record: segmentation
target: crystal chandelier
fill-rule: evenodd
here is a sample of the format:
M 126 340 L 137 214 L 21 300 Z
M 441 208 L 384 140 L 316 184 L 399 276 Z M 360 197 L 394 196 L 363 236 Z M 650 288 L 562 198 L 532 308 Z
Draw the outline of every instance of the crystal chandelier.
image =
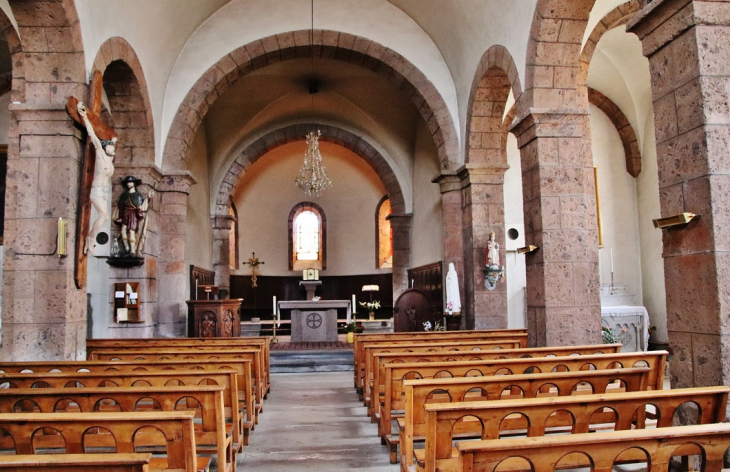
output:
M 321 132 L 317 130 L 317 133 L 311 132 L 307 135 L 307 148 L 304 158 L 304 162 L 300 170 L 300 176 L 296 178 L 295 185 L 308 195 L 320 196 L 321 192 L 331 188 L 332 182 L 330 178 L 326 175 L 326 171 L 319 148 L 319 139 Z

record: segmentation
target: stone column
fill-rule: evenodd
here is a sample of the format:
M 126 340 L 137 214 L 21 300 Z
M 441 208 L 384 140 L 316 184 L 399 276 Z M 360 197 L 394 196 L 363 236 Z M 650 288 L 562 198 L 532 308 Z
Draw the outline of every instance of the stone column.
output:
M 228 298 L 230 294 L 230 248 L 229 239 L 231 229 L 235 223 L 235 219 L 231 216 L 227 214 L 225 215 L 217 215 L 212 219 L 213 227 L 213 268 L 215 272 L 215 284 L 219 286 L 219 294 L 224 298 Z
M 526 243 L 538 246 L 539 250 L 526 256 L 527 294 L 527 314 L 529 341 L 531 346 L 571 345 L 600 343 L 601 324 L 599 291 L 598 250 L 595 191 L 590 143 L 589 118 L 587 110 L 563 110 L 553 113 L 533 110 L 531 114 L 517 120 L 511 130 L 517 137 L 521 153 Z
M 667 320 L 670 344 L 674 353 L 670 367 L 672 388 L 730 384 L 730 209 L 730 156 L 727 151 L 730 132 L 730 60 L 730 3 L 686 0 L 653 0 L 629 25 L 629 31 L 636 33 L 642 41 L 644 55 L 649 58 L 654 106 L 661 209 L 661 216 L 665 217 L 691 211 L 702 216 L 686 226 L 663 230 L 664 261 L 667 301 Z
M 507 328 L 508 317 L 507 312 L 507 292 L 504 278 L 499 281 L 495 289 L 490 291 L 486 288 L 483 270 L 486 265 L 486 247 L 490 232 L 494 232 L 500 247 L 500 264 L 504 265 L 505 256 L 504 199 L 503 190 L 504 174 L 509 166 L 492 166 L 488 168 L 468 164 L 459 169 L 458 176 L 461 182 L 462 228 L 464 263 L 464 283 L 465 289 L 462 307 L 467 329 L 500 329 Z
M 181 171 L 177 173 L 169 173 L 163 176 L 158 187 L 160 195 L 159 226 L 159 235 L 160 245 L 158 263 L 158 336 L 167 337 L 184 337 L 187 333 L 187 306 L 185 302 L 189 297 L 189 276 L 186 259 L 187 201 L 190 188 L 196 182 L 188 171 Z
M 407 270 L 411 267 L 411 243 L 412 245 L 411 233 L 413 214 L 400 215 L 392 214 L 387 217 L 391 224 L 393 247 L 393 265 L 392 269 L 393 279 L 393 303 L 401 293 L 409 288 L 409 283 L 407 274 Z
M 6 361 L 51 360 L 76 360 L 84 357 L 86 333 L 86 292 L 77 289 L 74 282 L 76 209 L 82 147 L 81 134 L 60 104 L 54 109 L 43 109 L 36 105 L 11 105 L 11 123 L 10 127 L 4 238 L 5 244 L 3 283 L 3 335 L 0 357 Z M 66 258 L 57 255 L 57 228 L 59 216 L 67 220 Z
M 454 263 L 458 277 L 460 295 L 463 308 L 465 306 L 464 265 L 464 250 L 462 233 L 463 229 L 462 218 L 462 205 L 461 182 L 458 176 L 454 174 L 443 174 L 432 181 L 440 185 L 442 210 L 444 251 L 444 271 L 448 271 L 449 263 Z M 462 316 L 462 324 L 466 318 Z

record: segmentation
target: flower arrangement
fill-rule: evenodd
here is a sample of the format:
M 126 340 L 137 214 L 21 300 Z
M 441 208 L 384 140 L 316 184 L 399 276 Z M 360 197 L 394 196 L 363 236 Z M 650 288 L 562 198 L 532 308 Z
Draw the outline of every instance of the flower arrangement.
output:
M 375 310 L 380 308 L 380 302 L 378 301 L 373 301 L 369 302 L 359 302 L 360 305 L 368 309 L 369 313 Z
M 346 332 L 351 333 L 362 333 L 364 329 L 361 323 L 353 321 L 351 322 L 346 324 L 345 327 Z
M 611 328 L 610 327 L 602 326 L 602 343 L 605 344 L 612 344 L 616 343 L 616 338 Z
M 451 315 L 453 310 L 453 302 L 449 301 L 446 304 L 446 309 L 449 315 Z
M 430 321 L 427 321 L 423 323 L 424 329 L 424 331 L 431 331 L 432 329 L 435 331 L 445 331 L 445 327 L 440 321 L 436 321 L 434 326 L 432 325 Z

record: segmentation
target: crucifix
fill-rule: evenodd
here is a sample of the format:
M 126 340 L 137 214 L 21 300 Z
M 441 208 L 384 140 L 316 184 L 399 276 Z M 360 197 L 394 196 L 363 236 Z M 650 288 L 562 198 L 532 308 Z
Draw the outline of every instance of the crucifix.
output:
M 252 281 L 252 287 L 255 288 L 257 287 L 257 281 L 258 269 L 259 265 L 263 265 L 265 263 L 255 256 L 255 252 L 252 252 L 252 257 L 248 259 L 247 265 L 251 268 L 252 274 L 251 283 Z
M 91 96 L 89 106 L 85 106 L 76 97 L 69 97 L 66 108 L 67 112 L 74 121 L 87 130 L 88 138 L 83 160 L 81 183 L 78 200 L 78 209 L 76 233 L 76 257 L 75 280 L 77 288 L 82 288 L 86 285 L 87 263 L 87 254 L 95 243 L 106 244 L 109 240 L 109 235 L 101 231 L 109 218 L 108 201 L 114 169 L 113 163 L 118 135 L 100 119 L 103 85 L 101 72 L 95 71 L 91 81 Z M 92 205 L 100 215 L 89 230 Z

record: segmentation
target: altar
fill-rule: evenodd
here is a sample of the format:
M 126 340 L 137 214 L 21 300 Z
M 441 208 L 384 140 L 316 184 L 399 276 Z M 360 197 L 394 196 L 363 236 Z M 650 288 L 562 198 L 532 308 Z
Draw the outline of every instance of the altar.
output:
M 291 342 L 334 342 L 338 340 L 337 331 L 337 308 L 347 308 L 347 320 L 351 319 L 352 307 L 350 300 L 312 300 L 308 301 L 280 301 L 277 305 L 278 310 L 285 309 L 291 309 Z

